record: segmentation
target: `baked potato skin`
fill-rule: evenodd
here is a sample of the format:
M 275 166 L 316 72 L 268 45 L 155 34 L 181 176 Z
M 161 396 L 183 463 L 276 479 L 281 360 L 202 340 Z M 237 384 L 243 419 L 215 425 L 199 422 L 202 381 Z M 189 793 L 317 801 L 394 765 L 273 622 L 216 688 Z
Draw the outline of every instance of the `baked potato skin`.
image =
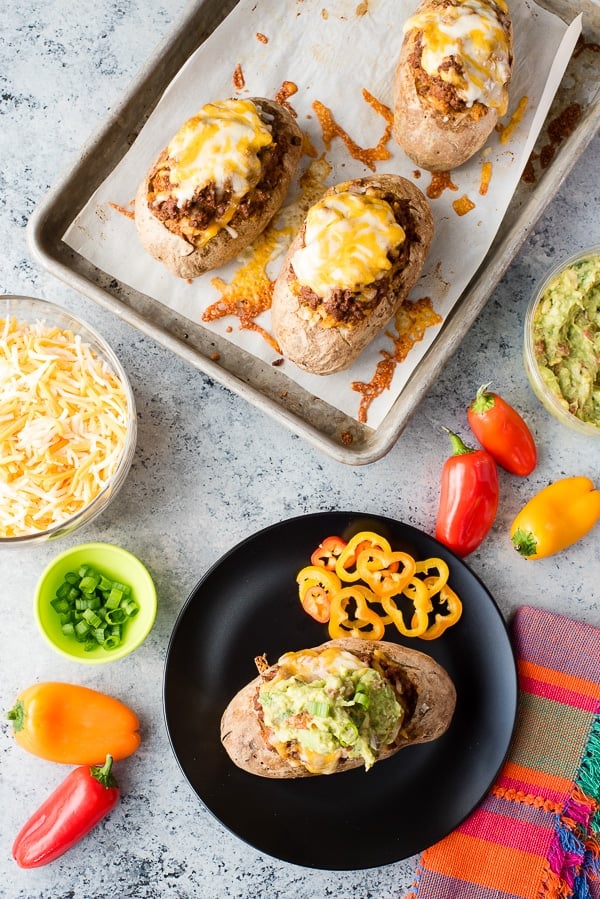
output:
M 378 649 L 403 667 L 416 688 L 417 700 L 415 711 L 402 729 L 402 737 L 394 748 L 382 751 L 377 761 L 391 757 L 404 747 L 437 739 L 449 728 L 456 704 L 455 687 L 447 672 L 431 657 L 419 651 L 388 641 L 368 641 L 352 638 L 329 640 L 314 649 L 335 646 L 353 653 L 373 653 Z M 221 742 L 236 766 L 252 774 L 268 778 L 283 779 L 316 776 L 302 766 L 293 766 L 265 743 L 254 704 L 258 689 L 264 678 L 259 675 L 237 693 L 226 708 L 221 721 Z M 335 773 L 363 766 L 362 759 L 348 759 L 340 762 Z
M 433 238 L 434 222 L 428 202 L 420 190 L 409 180 L 395 174 L 382 174 L 344 182 L 343 187 L 358 192 L 373 188 L 409 201 L 418 237 L 411 245 L 407 264 L 396 272 L 395 289 L 362 321 L 351 326 L 323 327 L 316 321 L 303 317 L 301 302 L 290 287 L 295 278 L 292 261 L 295 251 L 304 246 L 305 224 L 299 230 L 288 250 L 274 284 L 271 314 L 273 332 L 284 357 L 295 363 L 300 368 L 317 375 L 328 375 L 348 368 L 397 311 L 418 279 Z M 337 185 L 329 189 L 324 196 L 335 193 Z
M 150 168 L 138 187 L 135 199 L 135 222 L 138 236 L 143 247 L 151 256 L 163 264 L 172 274 L 185 279 L 192 279 L 233 259 L 263 232 L 283 202 L 302 155 L 302 132 L 292 115 L 281 105 L 266 98 L 251 98 L 259 110 L 271 116 L 274 138 L 281 136 L 287 141 L 287 151 L 283 156 L 281 177 L 270 193 L 259 214 L 247 218 L 236 212 L 230 224 L 236 235 L 223 228 L 202 247 L 196 247 L 185 239 L 170 231 L 150 210 L 148 202 L 149 180 L 164 151 Z
M 484 115 L 477 115 L 469 108 L 446 115 L 421 100 L 416 90 L 414 72 L 411 60 L 416 49 L 420 32 L 413 28 L 404 37 L 394 75 L 393 86 L 393 131 L 396 141 L 411 160 L 419 167 L 432 172 L 452 170 L 462 165 L 484 145 L 497 124 L 499 118 L 497 109 L 487 106 Z M 506 32 L 512 56 L 512 29 L 510 18 L 506 17 Z M 417 8 L 421 10 L 437 4 L 431 0 L 426 0 Z

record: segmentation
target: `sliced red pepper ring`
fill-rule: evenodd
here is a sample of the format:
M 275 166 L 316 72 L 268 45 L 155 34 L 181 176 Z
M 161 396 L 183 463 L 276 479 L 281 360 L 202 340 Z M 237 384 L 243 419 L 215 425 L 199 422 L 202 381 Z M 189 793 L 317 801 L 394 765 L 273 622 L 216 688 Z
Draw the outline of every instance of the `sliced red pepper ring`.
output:
M 385 624 L 380 615 L 369 607 L 368 600 L 369 595 L 378 600 L 368 589 L 359 585 L 354 585 L 343 588 L 332 597 L 329 627 L 329 634 L 332 639 L 337 639 L 345 637 L 353 637 L 362 639 L 381 640 L 385 632 Z
M 341 537 L 333 535 L 323 540 L 311 555 L 311 565 L 322 567 L 334 571 L 336 567 L 337 560 L 346 546 L 346 542 Z
M 301 603 L 304 610 L 314 619 L 320 623 L 324 623 L 329 622 L 331 598 L 325 589 L 320 584 L 315 584 L 307 587 L 303 592 L 301 599 Z
M 335 572 L 312 565 L 304 568 L 299 572 L 296 579 L 299 586 L 299 598 L 304 610 L 319 623 L 326 623 L 329 619 L 331 596 L 341 588 L 341 583 Z
M 421 639 L 430 640 L 435 639 L 459 620 L 462 614 L 462 603 L 456 592 L 446 584 L 441 588 L 439 601 L 446 606 L 446 613 L 436 612 L 433 624 L 421 635 Z

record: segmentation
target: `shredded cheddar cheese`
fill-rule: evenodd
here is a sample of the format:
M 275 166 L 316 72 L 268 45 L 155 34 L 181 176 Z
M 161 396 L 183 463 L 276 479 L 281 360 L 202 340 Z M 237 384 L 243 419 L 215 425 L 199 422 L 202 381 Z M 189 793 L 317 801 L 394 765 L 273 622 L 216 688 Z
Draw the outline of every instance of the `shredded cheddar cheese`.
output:
M 194 243 L 199 246 L 204 244 L 232 219 L 242 198 L 260 181 L 262 169 L 258 153 L 273 142 L 272 130 L 263 120 L 252 100 L 230 99 L 206 104 L 197 114 L 184 123 L 167 147 L 167 160 L 171 189 L 168 193 L 160 191 L 153 196 L 152 203 L 156 205 L 173 197 L 180 208 L 187 201 L 192 200 L 196 191 L 212 183 L 216 184 L 217 196 L 227 188 L 231 188 L 231 197 L 223 213 L 203 232 L 201 242 L 194 234 Z
M 386 201 L 370 194 L 357 194 L 343 190 L 323 198 L 312 207 L 307 214 L 304 246 L 295 252 L 292 264 L 298 282 L 314 291 L 319 296 L 325 296 L 332 287 L 354 290 L 373 283 L 392 267 L 387 254 L 405 241 L 404 229 L 396 222 L 391 208 Z
M 129 414 L 127 398 L 122 382 L 79 336 L 67 330 L 19 321 L 14 317 L 0 319 L 0 538 L 25 536 L 61 524 L 84 508 L 106 487 L 117 468 L 125 444 Z
M 267 686 L 276 684 L 280 681 L 292 677 L 296 677 L 306 682 L 322 679 L 330 675 L 338 676 L 349 670 L 360 670 L 365 667 L 364 663 L 351 653 L 338 647 L 328 647 L 320 652 L 310 649 L 288 652 L 281 656 L 278 663 L 279 667 L 275 675 Z
M 442 7 L 434 6 L 418 11 L 405 22 L 404 33 L 417 28 L 422 32 L 423 50 L 421 60 L 422 67 L 430 75 L 436 75 L 454 86 L 460 98 L 469 106 L 478 101 L 504 115 L 506 111 L 508 100 L 506 85 L 510 77 L 510 48 L 506 34 L 498 17 L 497 10 L 508 11 L 503 0 L 455 0 L 452 5 Z M 458 73 L 455 66 L 440 67 L 449 57 L 454 57 L 462 65 L 462 75 Z

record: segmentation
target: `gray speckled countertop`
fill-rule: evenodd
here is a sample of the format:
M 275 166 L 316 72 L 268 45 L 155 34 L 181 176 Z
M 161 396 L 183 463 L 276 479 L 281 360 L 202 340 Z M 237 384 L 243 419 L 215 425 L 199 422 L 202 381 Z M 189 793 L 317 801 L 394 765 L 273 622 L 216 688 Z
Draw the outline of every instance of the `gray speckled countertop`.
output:
M 531 603 L 600 625 L 598 534 L 592 534 L 568 551 L 542 562 L 526 564 L 515 556 L 506 532 L 523 501 L 552 479 L 579 473 L 598 479 L 599 445 L 562 429 L 537 402 L 528 385 L 521 361 L 523 312 L 533 284 L 557 258 L 600 239 L 600 137 L 596 137 L 561 188 L 459 348 L 388 456 L 370 466 L 350 467 L 331 460 L 139 332 L 36 267 L 26 245 L 25 224 L 36 205 L 76 159 L 87 139 L 102 123 L 184 6 L 182 0 L 82 0 L 78 3 L 28 1 L 5 5 L 0 43 L 0 231 L 2 248 L 1 293 L 41 296 L 78 311 L 110 341 L 130 376 L 138 407 L 139 437 L 131 473 L 114 504 L 88 527 L 57 544 L 1 552 L 0 708 L 8 710 L 19 690 L 38 680 L 72 680 L 127 698 L 143 720 L 143 743 L 137 754 L 119 766 L 123 800 L 103 826 L 52 866 L 24 872 L 13 863 L 9 850 L 18 828 L 66 772 L 17 748 L 5 723 L 0 730 L 0 895 L 13 899 L 94 899 L 102 897 L 165 897 L 214 899 L 267 897 L 385 899 L 402 896 L 412 881 L 416 858 L 376 869 L 339 873 L 307 869 L 279 862 L 247 846 L 214 820 L 183 779 L 169 746 L 162 710 L 162 676 L 168 641 L 179 610 L 200 576 L 223 552 L 262 527 L 288 517 L 319 510 L 349 509 L 386 514 L 432 533 L 437 505 L 439 472 L 448 450 L 439 428 L 441 423 L 467 433 L 465 409 L 478 385 L 489 381 L 526 415 L 539 443 L 539 466 L 526 481 L 500 473 L 502 500 L 490 538 L 467 561 L 490 589 L 506 619 L 520 603 Z M 155 578 L 160 602 L 156 624 L 145 644 L 130 658 L 99 668 L 78 665 L 56 655 L 39 637 L 31 610 L 34 587 L 42 568 L 61 548 L 86 540 L 105 540 L 123 545 L 144 560 Z

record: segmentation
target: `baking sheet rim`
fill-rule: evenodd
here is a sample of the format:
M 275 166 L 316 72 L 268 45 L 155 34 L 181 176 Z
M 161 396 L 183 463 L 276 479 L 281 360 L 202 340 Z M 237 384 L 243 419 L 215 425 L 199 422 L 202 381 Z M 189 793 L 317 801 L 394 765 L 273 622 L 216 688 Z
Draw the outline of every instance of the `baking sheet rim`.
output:
M 89 278 L 76 272 L 64 262 L 65 257 L 78 255 L 64 241 L 55 234 L 46 235 L 46 226 L 63 199 L 73 193 L 72 187 L 82 176 L 95 150 L 101 147 L 120 120 L 121 114 L 145 88 L 148 80 L 155 77 L 165 50 L 178 44 L 178 35 L 188 33 L 190 24 L 213 0 L 201 0 L 196 4 L 191 3 L 170 29 L 150 60 L 143 66 L 111 114 L 89 138 L 79 156 L 79 162 L 65 173 L 34 209 L 26 228 L 28 245 L 34 260 L 53 275 L 167 348 L 338 461 L 353 465 L 369 464 L 383 457 L 394 445 L 423 397 L 460 343 L 538 219 L 600 126 L 600 102 L 563 144 L 544 177 L 546 183 L 550 173 L 553 177 L 545 192 L 536 191 L 527 199 L 509 232 L 493 245 L 461 297 L 454 312 L 444 324 L 434 343 L 416 369 L 379 427 L 373 430 L 364 425 L 364 445 L 354 448 L 328 436 L 297 413 L 287 410 L 263 393 L 120 300 Z M 139 128 L 168 83 L 167 78 L 139 115 Z M 81 206 L 71 207 L 64 228 L 73 221 Z M 116 148 L 119 159 L 129 148 L 126 142 Z M 124 289 L 139 293 L 123 284 Z M 101 271 L 85 260 L 96 271 Z M 456 333 L 459 323 L 462 330 Z

